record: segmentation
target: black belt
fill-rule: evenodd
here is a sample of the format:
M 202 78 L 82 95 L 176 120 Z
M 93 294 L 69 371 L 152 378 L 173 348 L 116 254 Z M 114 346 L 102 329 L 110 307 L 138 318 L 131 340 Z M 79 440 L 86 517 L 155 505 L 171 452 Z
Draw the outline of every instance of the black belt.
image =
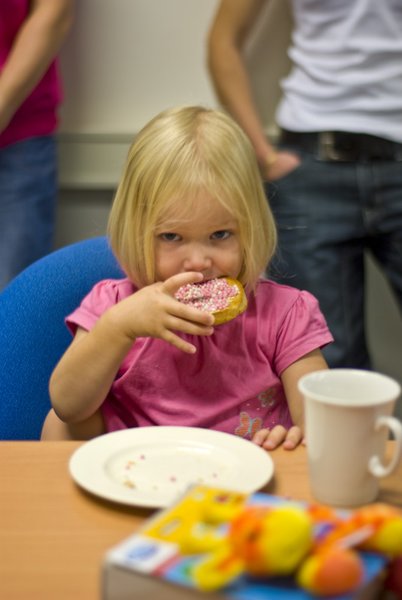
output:
M 287 146 L 291 146 L 302 149 L 313 154 L 320 160 L 326 161 L 347 162 L 360 162 L 383 161 L 391 160 L 394 161 L 402 161 L 402 143 L 399 143 L 372 135 L 355 133 L 331 131 L 327 132 L 294 132 L 286 130 L 281 130 L 279 143 Z

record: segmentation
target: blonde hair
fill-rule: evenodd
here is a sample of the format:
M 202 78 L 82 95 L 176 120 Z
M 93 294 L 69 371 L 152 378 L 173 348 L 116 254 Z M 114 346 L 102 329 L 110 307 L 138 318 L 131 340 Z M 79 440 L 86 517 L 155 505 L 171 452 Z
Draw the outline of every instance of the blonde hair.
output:
M 257 280 L 272 258 L 276 245 L 276 227 L 264 191 L 254 151 L 248 138 L 239 126 L 225 113 L 201 107 L 188 106 L 166 110 L 155 117 L 139 132 L 130 148 L 122 178 L 117 190 L 109 218 L 108 230 L 111 246 L 119 262 L 129 278 L 140 287 L 155 282 L 154 231 L 167 209 L 176 205 L 179 214 L 190 216 L 199 192 L 206 192 L 218 201 L 232 214 L 239 224 L 240 242 L 243 254 L 243 265 L 239 278 L 243 285 L 254 288 Z

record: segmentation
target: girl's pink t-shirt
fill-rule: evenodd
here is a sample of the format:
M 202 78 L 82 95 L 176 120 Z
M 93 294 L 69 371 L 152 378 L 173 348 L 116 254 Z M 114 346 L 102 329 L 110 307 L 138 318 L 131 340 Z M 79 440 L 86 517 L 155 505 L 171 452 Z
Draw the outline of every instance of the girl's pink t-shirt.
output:
M 197 347 L 197 353 L 189 355 L 157 338 L 138 338 L 122 363 L 109 393 L 101 407 L 107 431 L 140 426 L 166 425 L 199 427 L 218 430 L 250 439 L 258 429 L 283 424 L 287 429 L 292 423 L 280 376 L 288 366 L 309 352 L 325 345 L 333 340 L 316 300 L 310 293 L 262 279 L 258 284 L 256 293 L 248 296 L 248 309 L 232 321 L 216 327 L 212 336 L 208 337 L 180 334 Z M 105 280 L 97 284 L 73 313 L 65 320 L 73 334 L 78 326 L 89 331 L 107 309 L 135 292 L 137 288 L 127 279 L 117 280 Z

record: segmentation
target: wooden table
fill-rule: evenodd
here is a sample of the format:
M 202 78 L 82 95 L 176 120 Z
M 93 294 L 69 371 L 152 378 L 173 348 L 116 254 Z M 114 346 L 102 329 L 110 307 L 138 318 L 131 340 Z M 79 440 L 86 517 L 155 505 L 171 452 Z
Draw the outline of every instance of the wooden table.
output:
M 72 453 L 81 443 L 75 442 L 0 442 L 0 597 L 9 600 L 99 600 L 101 564 L 106 551 L 137 530 L 143 521 L 152 514 L 150 510 L 126 507 L 103 501 L 84 492 L 75 485 L 68 473 L 68 461 Z M 307 478 L 305 448 L 301 447 L 292 452 L 279 449 L 271 453 L 275 466 L 275 475 L 264 491 L 305 500 L 312 500 Z M 402 463 L 397 472 L 382 481 L 379 500 L 402 507 Z

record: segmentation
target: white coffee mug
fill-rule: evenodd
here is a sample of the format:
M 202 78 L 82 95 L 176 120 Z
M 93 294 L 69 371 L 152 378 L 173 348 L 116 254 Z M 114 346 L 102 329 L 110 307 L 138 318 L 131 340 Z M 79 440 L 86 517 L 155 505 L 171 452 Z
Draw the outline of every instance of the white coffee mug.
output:
M 336 506 L 351 507 L 371 502 L 377 498 L 379 489 L 379 479 L 391 473 L 397 466 L 402 454 L 402 423 L 392 415 L 401 390 L 400 385 L 390 377 L 374 372 L 355 369 L 330 369 L 313 372 L 302 377 L 297 384 L 304 398 L 305 410 L 305 431 L 311 489 L 314 496 L 319 502 Z M 395 439 L 395 451 L 388 465 L 383 464 L 386 442 L 391 431 Z

